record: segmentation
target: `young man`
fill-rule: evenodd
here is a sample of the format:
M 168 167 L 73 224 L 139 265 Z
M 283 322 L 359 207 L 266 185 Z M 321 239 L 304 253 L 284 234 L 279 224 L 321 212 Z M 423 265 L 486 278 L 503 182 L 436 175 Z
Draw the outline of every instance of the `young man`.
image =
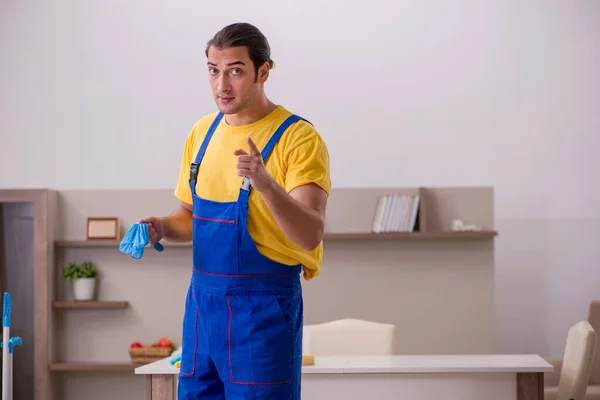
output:
M 318 275 L 321 261 L 325 211 L 330 188 L 329 156 L 325 143 L 311 124 L 270 101 L 264 94 L 264 85 L 273 66 L 268 41 L 257 28 L 249 24 L 241 23 L 225 27 L 209 41 L 206 49 L 208 76 L 219 112 L 200 119 L 194 126 L 185 143 L 179 179 L 175 192 L 182 205 L 169 216 L 140 220 L 148 224 L 152 244 L 162 239 L 170 241 L 193 241 L 193 272 L 186 300 L 182 344 L 183 349 L 178 388 L 179 399 L 255 399 L 300 400 L 302 348 L 303 306 L 300 273 L 308 280 Z

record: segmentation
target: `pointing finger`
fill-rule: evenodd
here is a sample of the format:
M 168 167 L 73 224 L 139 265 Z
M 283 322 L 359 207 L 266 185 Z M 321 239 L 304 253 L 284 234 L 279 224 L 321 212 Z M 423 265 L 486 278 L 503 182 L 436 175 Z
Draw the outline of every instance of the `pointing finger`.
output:
M 260 155 L 261 153 L 249 135 L 247 140 L 250 149 L 250 153 L 253 155 Z

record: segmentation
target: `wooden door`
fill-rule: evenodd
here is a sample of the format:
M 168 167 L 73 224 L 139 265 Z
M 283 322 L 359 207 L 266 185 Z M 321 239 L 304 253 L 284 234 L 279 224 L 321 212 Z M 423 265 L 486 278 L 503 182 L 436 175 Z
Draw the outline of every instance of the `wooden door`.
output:
M 13 398 L 21 400 L 34 400 L 34 297 L 34 208 L 32 203 L 24 202 L 22 203 L 6 203 L 0 204 L 0 265 L 2 273 L 2 298 L 5 291 L 10 294 L 12 302 L 11 324 L 10 337 L 21 337 L 23 341 L 23 346 L 16 347 L 13 354 Z

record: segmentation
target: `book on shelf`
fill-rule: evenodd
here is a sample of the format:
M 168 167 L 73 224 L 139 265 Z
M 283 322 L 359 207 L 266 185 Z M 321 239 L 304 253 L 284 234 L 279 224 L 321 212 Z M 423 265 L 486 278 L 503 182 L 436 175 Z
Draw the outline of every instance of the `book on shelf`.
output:
M 393 194 L 391 193 L 379 197 L 372 224 L 372 233 L 402 232 L 414 232 L 417 224 L 417 217 L 419 209 L 420 195 Z

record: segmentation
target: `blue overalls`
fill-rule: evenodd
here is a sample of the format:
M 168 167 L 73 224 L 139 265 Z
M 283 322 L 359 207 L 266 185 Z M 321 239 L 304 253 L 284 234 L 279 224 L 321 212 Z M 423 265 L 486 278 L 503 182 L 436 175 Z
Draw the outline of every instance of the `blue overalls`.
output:
M 249 195 L 252 189 L 248 178 L 243 179 L 237 202 L 216 202 L 198 197 L 195 190 L 198 170 L 207 147 L 223 115 L 219 113 L 210 127 L 190 171 L 190 186 L 193 199 L 193 271 L 187 295 L 183 327 L 182 350 L 177 399 L 236 400 L 249 399 L 300 400 L 302 352 L 303 304 L 300 276 L 301 265 L 287 266 L 268 259 L 259 252 L 247 229 Z M 274 133 L 262 151 L 262 157 L 265 162 L 278 140 L 289 126 L 301 118 L 292 114 Z

